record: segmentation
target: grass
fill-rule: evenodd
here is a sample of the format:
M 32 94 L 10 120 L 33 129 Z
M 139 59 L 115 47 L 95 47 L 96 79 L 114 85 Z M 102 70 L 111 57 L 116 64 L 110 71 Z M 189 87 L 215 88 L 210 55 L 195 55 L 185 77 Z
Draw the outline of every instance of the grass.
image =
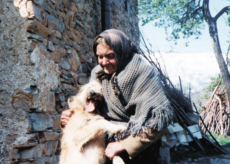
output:
M 226 135 L 222 135 L 212 134 L 219 143 L 220 145 L 225 146 L 227 145 L 230 146 L 230 137 Z M 209 134 L 208 135 L 211 139 L 211 136 Z

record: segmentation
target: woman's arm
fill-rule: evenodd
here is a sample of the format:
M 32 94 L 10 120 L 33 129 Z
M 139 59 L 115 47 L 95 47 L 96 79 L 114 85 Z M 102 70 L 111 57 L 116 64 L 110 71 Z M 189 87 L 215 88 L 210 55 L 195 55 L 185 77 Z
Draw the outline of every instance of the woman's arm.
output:
M 108 144 L 105 150 L 105 154 L 111 161 L 113 158 L 113 157 L 121 152 L 126 150 L 124 146 L 118 141 L 116 142 L 112 142 Z
M 123 146 L 129 155 L 131 159 L 140 153 L 154 142 L 161 138 L 163 135 L 165 131 L 165 130 L 160 131 L 156 131 L 148 130 L 148 133 L 143 134 L 143 136 L 142 137 L 136 136 L 138 137 L 129 136 L 126 138 L 120 141 L 120 142 Z
M 115 142 L 110 142 L 106 148 L 105 153 L 108 158 L 111 159 L 116 155 L 123 151 L 127 151 L 131 159 L 140 153 L 154 142 L 161 138 L 163 135 L 165 131 L 166 130 L 158 131 L 160 132 L 156 131 L 149 130 L 147 134 L 145 134 L 141 137 L 137 136 L 138 137 L 129 136 L 126 138 L 122 140 Z

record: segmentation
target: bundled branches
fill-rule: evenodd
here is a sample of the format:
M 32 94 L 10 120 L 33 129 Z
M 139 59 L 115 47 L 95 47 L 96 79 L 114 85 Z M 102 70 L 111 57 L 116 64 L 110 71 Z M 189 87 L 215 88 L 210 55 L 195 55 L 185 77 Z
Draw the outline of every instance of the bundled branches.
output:
M 205 107 L 205 110 L 200 113 L 200 115 L 203 119 L 207 127 L 212 133 L 224 135 L 222 134 L 228 134 L 229 130 L 229 118 L 228 120 L 229 114 L 229 105 L 226 92 L 225 93 L 225 89 L 223 86 L 222 88 L 217 86 L 212 95 L 207 103 Z M 200 123 L 200 125 L 203 131 L 206 132 L 206 128 Z

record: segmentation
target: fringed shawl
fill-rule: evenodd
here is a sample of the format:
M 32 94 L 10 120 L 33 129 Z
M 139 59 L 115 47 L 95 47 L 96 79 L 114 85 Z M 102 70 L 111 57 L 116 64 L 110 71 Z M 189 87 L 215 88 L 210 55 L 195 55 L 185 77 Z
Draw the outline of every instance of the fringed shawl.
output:
M 137 136 L 147 128 L 153 129 L 159 131 L 167 127 L 168 124 L 171 123 L 173 116 L 173 112 L 170 103 L 167 98 L 157 70 L 151 65 L 142 57 L 138 54 L 134 54 L 132 50 L 130 53 L 133 53 L 126 56 L 131 56 L 130 60 L 127 64 L 122 67 L 118 65 L 119 73 L 115 72 L 113 75 L 109 76 L 104 73 L 102 68 L 99 65 L 94 68 L 91 75 L 91 78 L 99 77 L 101 81 L 102 85 L 102 90 L 106 105 L 103 111 L 101 111 L 103 116 L 107 119 L 114 122 L 119 123 L 126 123 L 128 128 L 125 135 L 130 135 Z M 117 56 L 122 55 L 126 55 L 120 52 L 122 54 L 117 54 L 118 50 L 117 52 L 113 45 L 117 43 L 116 42 L 112 44 L 110 40 L 110 47 L 113 49 Z M 122 57 L 116 57 L 120 64 L 123 62 L 118 59 Z M 126 41 L 131 43 L 129 39 Z M 108 43 L 108 39 L 105 41 Z

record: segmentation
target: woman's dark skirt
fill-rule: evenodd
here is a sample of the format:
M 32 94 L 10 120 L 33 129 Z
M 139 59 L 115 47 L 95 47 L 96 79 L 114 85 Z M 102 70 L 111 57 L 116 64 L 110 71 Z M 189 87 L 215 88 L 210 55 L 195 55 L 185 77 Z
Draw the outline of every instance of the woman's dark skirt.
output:
M 161 144 L 161 140 L 159 140 L 155 142 L 150 146 L 148 147 L 138 155 L 136 156 L 132 159 L 130 159 L 127 153 L 128 152 L 122 152 L 122 153 L 118 155 L 121 156 L 125 163 L 126 164 L 160 164 L 160 158 L 159 153 Z M 109 160 L 105 163 L 108 164 L 112 164 L 112 161 Z

